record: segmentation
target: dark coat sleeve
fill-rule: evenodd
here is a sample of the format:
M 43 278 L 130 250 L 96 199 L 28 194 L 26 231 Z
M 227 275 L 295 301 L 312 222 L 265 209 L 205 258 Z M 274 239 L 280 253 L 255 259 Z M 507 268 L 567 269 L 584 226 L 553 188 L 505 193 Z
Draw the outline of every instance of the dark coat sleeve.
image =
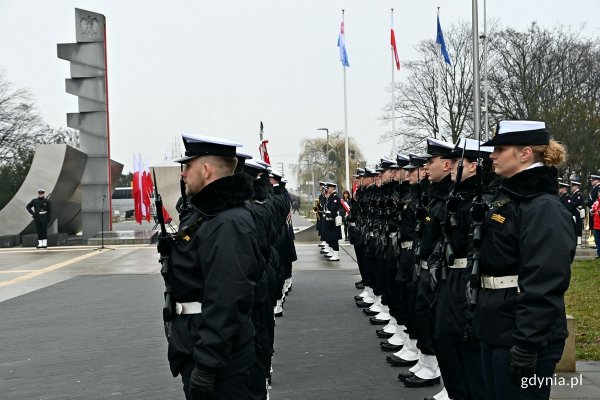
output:
M 52 216 L 53 212 L 52 203 L 48 200 L 46 200 L 47 206 L 47 218 L 48 222 L 52 221 Z
M 518 279 L 520 292 L 517 296 L 516 317 L 516 328 L 513 336 L 517 344 L 525 348 L 536 349 L 546 345 L 550 336 L 554 333 L 552 327 L 558 318 L 565 318 L 564 294 L 568 288 L 570 280 L 570 266 L 574 257 L 576 242 L 570 214 L 557 200 L 545 195 L 531 204 L 519 206 L 519 246 L 521 250 L 521 262 Z
M 246 330 L 252 330 L 251 316 L 254 288 L 258 279 L 256 275 L 258 268 L 259 250 L 252 224 L 245 218 L 241 219 L 237 216 L 212 220 L 211 229 L 207 230 L 205 237 L 210 238 L 198 250 L 202 260 L 201 267 L 205 284 L 202 300 L 202 316 L 199 328 L 199 339 L 194 346 L 194 359 L 199 366 L 211 369 L 218 369 L 228 366 L 231 360 L 231 352 L 239 337 L 252 337 L 253 333 Z
M 32 215 L 35 215 L 35 212 L 30 209 L 34 206 L 34 200 L 31 200 L 26 206 L 27 211 Z

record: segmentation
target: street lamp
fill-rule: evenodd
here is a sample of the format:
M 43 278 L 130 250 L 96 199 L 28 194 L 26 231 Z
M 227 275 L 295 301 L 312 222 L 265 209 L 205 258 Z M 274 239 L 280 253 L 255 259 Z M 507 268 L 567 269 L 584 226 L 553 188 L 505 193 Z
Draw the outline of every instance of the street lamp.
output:
M 316 130 L 325 131 L 326 131 L 327 150 L 326 159 L 326 179 L 329 180 L 329 155 L 330 151 L 329 144 L 329 133 L 328 128 L 319 128 Z

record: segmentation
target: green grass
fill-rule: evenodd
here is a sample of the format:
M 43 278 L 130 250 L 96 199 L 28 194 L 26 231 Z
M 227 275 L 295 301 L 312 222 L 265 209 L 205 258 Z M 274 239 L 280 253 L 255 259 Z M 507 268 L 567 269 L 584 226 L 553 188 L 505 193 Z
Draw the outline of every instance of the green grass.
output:
M 595 260 L 591 261 L 577 261 L 572 264 L 572 274 L 570 286 L 565 296 L 566 308 L 567 314 L 571 315 L 575 318 L 576 328 L 576 358 L 579 360 L 600 360 L 600 265 L 600 261 Z

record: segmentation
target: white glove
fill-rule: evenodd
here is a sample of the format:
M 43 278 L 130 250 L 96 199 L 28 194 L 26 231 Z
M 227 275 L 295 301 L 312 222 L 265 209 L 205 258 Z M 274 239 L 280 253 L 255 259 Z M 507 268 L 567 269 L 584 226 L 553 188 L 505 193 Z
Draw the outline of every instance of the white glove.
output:
M 582 218 L 585 218 L 585 209 L 581 208 L 579 211 L 580 217 L 580 218 L 584 219 Z

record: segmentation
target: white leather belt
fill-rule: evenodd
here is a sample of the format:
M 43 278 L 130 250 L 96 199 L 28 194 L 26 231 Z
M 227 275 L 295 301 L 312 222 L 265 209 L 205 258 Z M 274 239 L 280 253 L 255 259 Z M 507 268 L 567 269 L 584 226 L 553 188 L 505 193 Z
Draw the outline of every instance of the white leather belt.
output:
M 374 237 L 374 233 L 372 232 L 371 232 L 368 234 L 372 237 Z
M 401 242 L 401 248 L 404 249 L 408 249 L 412 248 L 413 242 L 411 241 L 404 241 L 406 242 Z
M 392 238 L 396 236 L 397 232 L 391 232 L 390 234 L 389 232 L 389 237 Z
M 357 225 L 353 222 L 352 223 L 351 221 L 350 226 L 354 226 L 353 227 Z
M 428 265 L 427 261 L 423 260 L 421 260 L 419 264 L 420 267 L 424 269 L 428 269 Z
M 463 269 L 467 267 L 468 258 L 461 258 L 459 259 L 455 259 L 454 261 L 454 265 L 449 265 L 449 268 L 459 269 Z
M 176 313 L 180 315 L 183 314 L 198 314 L 202 313 L 202 303 L 198 302 L 187 302 L 183 303 L 176 303 L 175 308 Z
M 39 211 L 38 214 L 45 214 L 48 212 L 46 211 Z
M 481 278 L 482 287 L 488 289 L 495 289 L 518 288 L 518 275 L 495 277 L 483 275 Z

